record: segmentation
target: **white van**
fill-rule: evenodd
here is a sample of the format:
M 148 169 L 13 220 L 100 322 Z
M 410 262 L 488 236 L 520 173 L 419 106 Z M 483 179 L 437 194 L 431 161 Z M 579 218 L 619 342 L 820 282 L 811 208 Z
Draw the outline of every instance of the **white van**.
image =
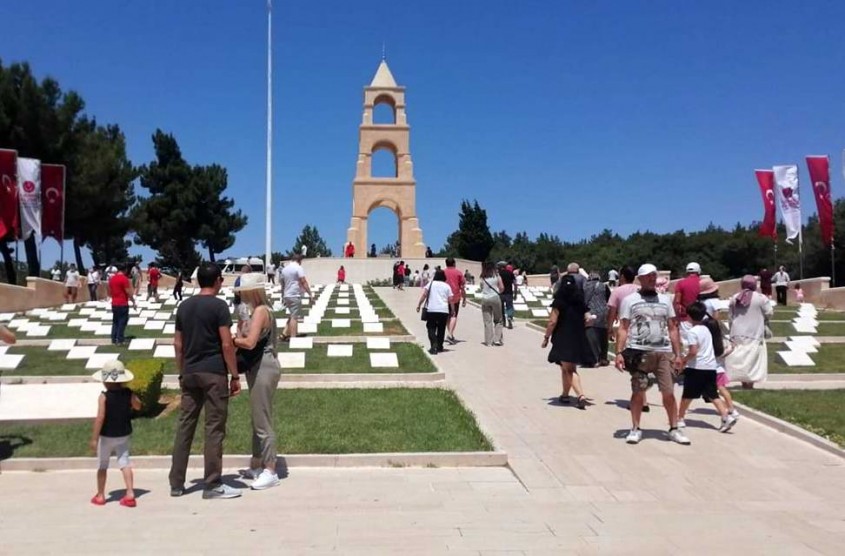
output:
M 264 260 L 258 257 L 242 257 L 244 258 L 226 259 L 223 261 L 218 261 L 223 275 L 232 274 L 240 274 L 243 267 L 249 265 L 253 272 L 264 272 Z
M 247 265 L 251 267 L 253 272 L 264 272 L 264 260 L 258 257 L 242 257 L 242 258 L 219 260 L 215 263 L 221 268 L 221 272 L 223 276 L 240 274 L 243 267 Z M 196 281 L 198 268 L 196 268 L 191 275 L 191 280 Z

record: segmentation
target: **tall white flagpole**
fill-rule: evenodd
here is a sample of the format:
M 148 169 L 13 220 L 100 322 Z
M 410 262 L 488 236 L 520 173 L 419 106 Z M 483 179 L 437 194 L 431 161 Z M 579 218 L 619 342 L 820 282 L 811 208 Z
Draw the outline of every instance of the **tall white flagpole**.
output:
M 265 274 L 270 267 L 271 249 L 272 197 L 272 0 L 267 0 L 268 20 L 268 25 L 267 30 L 268 34 L 267 53 L 267 118 L 266 189 L 265 250 Z

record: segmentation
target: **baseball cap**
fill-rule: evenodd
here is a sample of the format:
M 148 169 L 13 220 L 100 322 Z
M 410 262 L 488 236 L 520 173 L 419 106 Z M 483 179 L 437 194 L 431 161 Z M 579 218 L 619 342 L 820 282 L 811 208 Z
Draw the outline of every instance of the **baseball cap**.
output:
M 701 272 L 701 268 L 698 262 L 690 262 L 686 267 L 686 272 L 689 273 L 696 273 L 700 274 Z
M 643 276 L 654 273 L 656 273 L 659 271 L 655 265 L 647 263 L 640 266 L 637 273 L 637 276 Z
M 264 289 L 266 277 L 263 273 L 255 272 L 241 274 L 239 282 L 233 289 L 237 292 L 240 292 L 248 290 Z

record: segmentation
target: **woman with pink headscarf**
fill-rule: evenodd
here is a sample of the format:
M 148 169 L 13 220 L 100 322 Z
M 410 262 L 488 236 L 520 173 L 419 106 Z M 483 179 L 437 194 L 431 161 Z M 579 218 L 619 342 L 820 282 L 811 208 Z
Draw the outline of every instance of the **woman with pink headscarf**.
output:
M 767 297 L 757 291 L 757 282 L 755 276 L 745 275 L 741 281 L 741 290 L 731 298 L 729 306 L 731 322 L 730 329 L 730 340 L 734 350 L 725 359 L 725 368 L 732 381 L 741 381 L 744 388 L 753 388 L 753 383 L 767 380 L 768 367 L 767 350 L 765 340 L 766 322 L 773 314 L 773 309 Z

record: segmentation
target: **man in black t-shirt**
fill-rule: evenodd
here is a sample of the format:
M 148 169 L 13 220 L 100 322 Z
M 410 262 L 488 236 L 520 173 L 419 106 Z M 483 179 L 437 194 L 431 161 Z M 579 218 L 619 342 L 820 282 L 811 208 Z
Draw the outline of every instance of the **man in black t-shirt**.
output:
M 171 496 L 181 496 L 184 492 L 187 465 L 200 411 L 205 409 L 205 440 L 204 444 L 205 478 L 204 499 L 218 499 L 239 497 L 241 492 L 222 483 L 223 443 L 225 436 L 229 397 L 240 393 L 240 379 L 237 369 L 231 331 L 232 320 L 228 304 L 217 296 L 222 284 L 220 268 L 212 263 L 203 263 L 196 273 L 201 292 L 180 303 L 176 318 L 174 346 L 181 391 L 181 412 L 175 437 L 170 474 Z M 227 381 L 227 370 L 232 380 Z
M 508 328 L 513 329 L 514 304 L 514 288 L 515 276 L 512 270 L 505 264 L 499 263 L 499 273 L 503 283 L 504 289 L 501 295 L 503 306 L 503 313 L 506 319 Z

